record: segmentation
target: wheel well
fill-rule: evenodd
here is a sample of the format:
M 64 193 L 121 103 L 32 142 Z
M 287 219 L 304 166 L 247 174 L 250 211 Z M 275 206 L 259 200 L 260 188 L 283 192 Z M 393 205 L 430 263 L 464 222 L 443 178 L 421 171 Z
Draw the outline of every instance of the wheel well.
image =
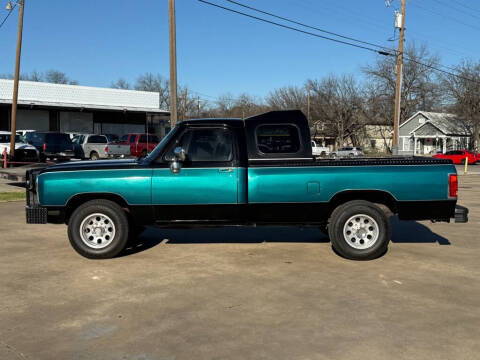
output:
M 338 206 L 352 200 L 363 200 L 382 205 L 386 206 L 393 214 L 397 213 L 397 209 L 396 202 L 395 198 L 389 193 L 384 191 L 378 190 L 348 190 L 335 194 L 330 201 L 330 214 Z
M 98 152 L 94 150 L 93 149 L 90 153 L 90 158 L 92 155 L 93 154 L 97 154 L 98 156 Z
M 102 199 L 109 200 L 116 203 L 123 208 L 127 208 L 128 210 L 128 205 L 124 198 L 120 196 L 115 194 L 105 193 L 87 193 L 85 194 L 80 194 L 76 195 L 69 199 L 65 207 L 65 223 L 69 223 L 69 218 L 76 208 L 88 201 Z

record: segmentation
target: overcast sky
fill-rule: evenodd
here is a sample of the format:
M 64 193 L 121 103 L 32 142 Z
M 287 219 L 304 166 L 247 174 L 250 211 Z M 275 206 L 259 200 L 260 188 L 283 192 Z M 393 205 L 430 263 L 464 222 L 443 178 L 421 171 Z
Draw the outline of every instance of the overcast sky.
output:
M 214 96 L 227 92 L 237 95 L 243 91 L 262 97 L 274 88 L 286 85 L 302 85 L 306 78 L 319 78 L 330 73 L 351 73 L 360 75 L 361 67 L 374 60 L 375 55 L 371 52 L 342 45 L 279 28 L 200 3 L 196 0 L 177 0 L 177 50 L 179 82 L 202 94 Z M 168 38 L 168 0 L 81 0 L 25 0 L 24 39 L 22 53 L 22 72 L 58 69 L 83 85 L 108 86 L 121 76 L 133 83 L 138 74 L 147 72 L 160 73 L 167 77 L 169 73 Z M 467 57 L 479 61 L 480 29 L 480 3 L 476 0 L 412 0 L 407 3 L 406 42 L 427 43 L 432 51 L 440 56 L 443 64 L 452 65 Z M 395 0 L 389 9 L 382 0 L 238 0 L 243 3 L 315 26 L 389 47 L 396 47 L 398 43 L 388 41 L 393 35 L 393 11 L 400 6 L 400 0 Z M 18 13 L 17 8 L 0 30 L 0 73 L 13 73 Z M 215 3 L 245 11 L 224 0 L 208 0 Z M 3 8 L 7 1 L 1 0 L 0 23 L 8 12 Z

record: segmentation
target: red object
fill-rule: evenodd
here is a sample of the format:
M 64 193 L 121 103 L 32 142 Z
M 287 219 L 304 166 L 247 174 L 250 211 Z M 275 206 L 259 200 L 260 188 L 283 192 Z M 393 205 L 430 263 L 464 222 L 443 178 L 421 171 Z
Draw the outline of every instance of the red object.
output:
M 106 148 L 104 149 L 107 154 L 108 152 L 108 145 L 104 147 Z
M 140 157 L 146 153 L 150 153 L 158 145 L 159 141 L 158 136 L 151 134 L 127 134 L 127 140 L 120 143 L 130 145 L 130 150 L 131 156 Z
M 46 151 L 47 145 L 45 142 L 43 145 L 43 150 Z
M 458 176 L 455 174 L 450 174 L 449 177 L 449 197 L 455 197 L 456 199 L 458 192 Z
M 460 164 L 464 163 L 468 158 L 468 164 L 474 164 L 478 161 L 480 161 L 480 156 L 475 156 L 478 154 L 474 154 L 466 150 L 456 150 L 452 151 L 448 151 L 444 154 L 439 154 L 432 156 L 435 158 L 450 159 L 455 164 Z

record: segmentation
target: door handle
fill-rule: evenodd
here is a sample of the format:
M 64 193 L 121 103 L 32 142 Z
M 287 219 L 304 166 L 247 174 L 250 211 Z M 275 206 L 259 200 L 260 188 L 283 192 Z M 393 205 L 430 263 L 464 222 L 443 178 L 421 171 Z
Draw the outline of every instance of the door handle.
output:
M 228 173 L 233 172 L 233 168 L 221 168 L 217 171 L 224 173 Z

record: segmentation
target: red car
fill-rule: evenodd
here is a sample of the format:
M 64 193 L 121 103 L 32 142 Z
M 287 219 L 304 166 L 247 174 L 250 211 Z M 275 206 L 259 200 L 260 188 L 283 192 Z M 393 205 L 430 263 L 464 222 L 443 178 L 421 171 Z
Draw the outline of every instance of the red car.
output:
M 468 158 L 468 163 L 470 164 L 474 164 L 478 161 L 480 161 L 480 154 L 475 154 L 470 152 L 466 150 L 451 150 L 453 151 L 448 151 L 444 154 L 439 154 L 432 156 L 435 158 L 439 158 L 448 159 L 452 160 L 454 164 L 464 164 L 466 160 L 464 159 Z
M 148 134 L 127 134 L 121 137 L 121 144 L 129 144 L 130 148 L 131 156 L 142 157 L 146 157 L 157 145 L 160 141 L 156 135 Z

